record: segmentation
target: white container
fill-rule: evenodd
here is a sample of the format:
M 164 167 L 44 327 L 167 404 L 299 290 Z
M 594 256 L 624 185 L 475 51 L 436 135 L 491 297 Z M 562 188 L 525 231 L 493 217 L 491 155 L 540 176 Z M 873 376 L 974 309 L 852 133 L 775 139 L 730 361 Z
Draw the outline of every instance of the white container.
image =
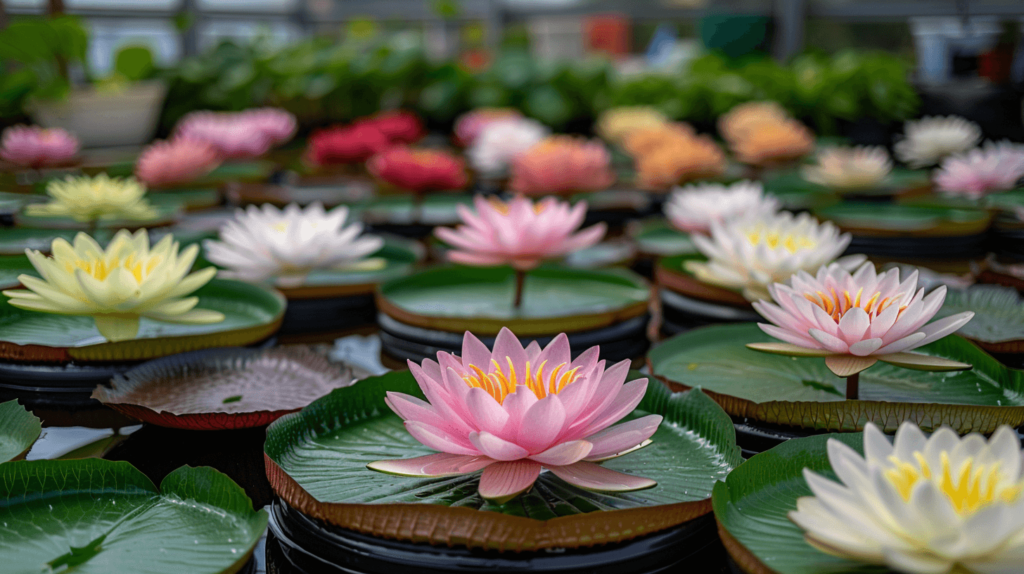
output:
M 74 133 L 79 139 L 83 147 L 107 147 L 141 145 L 149 142 L 155 133 L 167 87 L 160 81 L 147 81 L 128 85 L 125 89 L 113 91 L 98 91 L 91 87 L 73 90 L 66 100 L 56 101 L 33 101 L 26 107 L 36 123 L 45 127 L 59 127 Z

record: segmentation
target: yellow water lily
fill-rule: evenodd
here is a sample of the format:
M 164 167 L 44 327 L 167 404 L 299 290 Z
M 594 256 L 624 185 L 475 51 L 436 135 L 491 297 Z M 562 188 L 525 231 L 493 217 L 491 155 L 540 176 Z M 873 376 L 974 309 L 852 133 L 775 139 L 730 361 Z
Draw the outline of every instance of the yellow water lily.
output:
M 133 177 L 125 178 L 111 178 L 105 174 L 100 174 L 94 177 L 84 176 L 69 176 L 61 180 L 53 180 L 47 186 L 47 192 L 52 199 L 44 204 L 31 204 L 25 207 L 27 215 L 41 217 L 67 217 L 82 222 L 91 222 L 99 220 L 146 220 L 155 218 L 158 213 L 145 197 L 146 187 Z
M 78 233 L 72 245 L 63 239 L 55 239 L 52 244 L 52 257 L 47 257 L 38 251 L 26 250 L 26 254 L 41 277 L 20 274 L 19 280 L 27 289 L 2 291 L 13 306 L 28 310 L 49 313 L 93 317 L 100 334 L 110 341 L 128 340 L 137 337 L 141 318 L 173 323 L 208 324 L 223 321 L 225 316 L 219 312 L 194 308 L 199 300 L 196 296 L 186 297 L 208 282 L 217 273 L 213 267 L 189 274 L 199 249 L 197 245 L 189 246 L 179 254 L 179 244 L 168 234 L 151 249 L 147 230 L 139 230 L 134 234 L 120 229 L 105 250 L 86 233 Z

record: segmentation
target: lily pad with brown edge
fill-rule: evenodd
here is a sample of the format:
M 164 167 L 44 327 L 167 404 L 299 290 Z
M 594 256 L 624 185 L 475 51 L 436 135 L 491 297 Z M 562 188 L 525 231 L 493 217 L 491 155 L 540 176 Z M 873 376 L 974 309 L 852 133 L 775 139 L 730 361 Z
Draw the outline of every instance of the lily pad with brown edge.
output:
M 285 298 L 278 292 L 267 288 L 238 281 L 214 279 L 194 293 L 199 299 L 197 308 L 219 311 L 225 315 L 225 321 L 203 325 L 172 324 L 142 318 L 138 338 L 109 343 L 99 334 L 92 317 L 52 314 L 20 309 L 10 305 L 5 296 L 0 301 L 0 359 L 12 361 L 45 363 L 94 362 L 113 362 L 151 359 L 188 351 L 213 347 L 249 345 L 266 339 L 279 328 L 285 309 Z
M 657 220 L 633 221 L 627 228 L 627 232 L 635 243 L 640 254 L 650 256 L 673 256 L 689 254 L 694 254 L 698 252 L 688 233 L 676 229 L 666 221 Z
M 46 254 L 50 253 L 53 240 L 60 238 L 72 243 L 77 234 L 86 231 L 69 229 L 21 228 L 0 229 L 0 256 L 15 255 L 23 256 L 26 249 L 36 250 Z M 218 235 L 214 232 L 196 231 L 173 226 L 155 228 L 148 231 L 151 245 L 155 245 L 165 234 L 171 233 L 183 248 L 207 238 L 214 238 Z M 100 229 L 88 234 L 103 246 L 109 242 L 115 233 L 114 229 Z
M 25 274 L 35 276 L 39 275 L 35 268 L 25 254 L 20 255 L 14 255 L 0 256 L 0 289 L 9 289 L 17 287 L 21 285 L 19 276 Z
M 269 349 L 223 348 L 202 350 L 170 356 L 145 363 L 113 378 L 109 387 L 101 384 L 91 393 L 93 398 L 125 415 L 159 426 L 191 430 L 227 430 L 265 426 L 283 415 L 297 411 L 334 389 L 349 385 L 355 380 L 355 372 L 347 366 L 329 361 L 326 355 L 306 346 L 284 346 Z
M 813 211 L 819 219 L 832 221 L 844 231 L 850 231 L 853 235 L 907 237 L 959 237 L 982 234 L 987 230 L 992 220 L 992 213 L 981 209 L 957 208 L 926 205 L 896 204 L 885 204 L 865 202 L 844 202 L 833 206 Z
M 416 242 L 397 237 L 386 237 L 384 244 L 378 251 L 368 256 L 367 262 L 379 262 L 379 266 L 371 265 L 364 269 L 320 269 L 312 271 L 301 286 L 277 288 L 290 300 L 301 299 L 313 299 L 373 294 L 378 285 L 383 282 L 409 274 L 424 255 L 422 246 Z
M 41 421 L 15 400 L 0 403 L 0 463 L 24 458 L 41 433 Z
M 166 476 L 157 490 L 152 481 L 128 463 L 95 459 L 77 460 L 8 462 L 0 465 L 0 521 L 4 526 L 0 549 L 5 573 L 18 574 L 65 571 L 80 574 L 235 574 L 248 562 L 269 521 L 265 511 L 254 511 L 251 502 L 240 487 L 223 474 L 207 467 L 181 467 Z
M 751 574 L 882 574 L 891 571 L 886 568 L 859 563 L 827 554 L 811 546 L 805 541 L 802 529 L 788 519 L 788 512 L 795 511 L 797 498 L 813 495 L 803 475 L 803 469 L 807 468 L 833 480 L 837 479 L 829 462 L 826 446 L 829 439 L 839 440 L 862 454 L 862 435 L 858 433 L 844 433 L 792 439 L 768 451 L 754 456 L 739 466 L 723 481 L 714 486 L 713 505 L 721 539 L 730 555 L 743 572 Z
M 548 472 L 543 472 L 530 491 L 500 506 L 483 500 L 477 492 L 480 473 L 446 478 L 399 477 L 369 470 L 366 465 L 377 460 L 420 456 L 434 452 L 416 441 L 403 427 L 403 421 L 384 404 L 385 393 L 392 390 L 423 398 L 417 383 L 407 370 L 365 380 L 334 391 L 298 413 L 282 417 L 268 428 L 265 449 L 268 478 L 275 491 L 286 503 L 307 515 L 333 525 L 389 539 L 500 550 L 533 551 L 551 548 L 575 548 L 626 540 L 682 524 L 710 511 L 710 492 L 715 482 L 728 474 L 741 460 L 730 418 L 700 391 L 674 395 L 658 384 L 649 384 L 644 399 L 626 420 L 654 413 L 665 417 L 649 446 L 603 463 L 606 467 L 655 480 L 658 486 L 646 490 L 614 494 L 589 492 L 567 484 Z M 633 371 L 629 379 L 644 377 Z
M 544 264 L 526 273 L 521 307 L 513 308 L 516 272 L 510 267 L 480 267 L 452 266 L 429 269 L 381 284 L 376 295 L 377 307 L 382 313 L 407 325 L 460 333 L 468 330 L 479 335 L 495 335 L 506 326 L 521 336 L 543 335 L 590 330 L 612 325 L 647 313 L 650 290 L 643 278 L 625 269 L 583 270 Z
M 975 284 L 963 290 L 953 289 L 948 290 L 943 306 L 936 315 L 936 318 L 946 317 L 960 312 L 971 311 L 975 313 L 974 317 L 957 332 L 962 336 L 968 338 L 987 351 L 995 353 L 1024 353 L 1024 301 L 1016 289 L 997 285 Z
M 710 284 L 700 280 L 686 268 L 687 262 L 692 261 L 703 262 L 708 261 L 706 257 L 699 253 L 691 253 L 662 258 L 658 260 L 655 269 L 655 281 L 661 287 L 688 297 L 704 301 L 726 305 L 746 310 L 752 309 L 750 302 L 738 291 Z
M 900 197 L 928 192 L 932 185 L 927 170 L 914 170 L 898 167 L 892 170 L 887 178 L 878 187 L 861 190 L 838 190 L 806 180 L 800 170 L 780 170 L 766 176 L 763 183 L 766 192 L 784 198 L 790 195 L 803 194 L 833 194 L 842 196 L 865 197 Z
M 182 213 L 182 206 L 180 202 L 169 200 L 158 202 L 151 202 L 155 213 L 152 218 L 135 220 L 117 219 L 99 219 L 95 223 L 78 221 L 69 217 L 45 216 L 37 216 L 29 215 L 23 212 L 16 216 L 16 222 L 20 227 L 50 229 L 65 229 L 87 231 L 94 228 L 108 230 L 128 229 L 133 230 L 144 228 L 168 226 L 177 221 Z
M 991 433 L 1002 423 L 1015 427 L 1024 424 L 1024 372 L 1008 368 L 962 337 L 951 335 L 913 351 L 973 365 L 973 369 L 956 372 L 933 372 L 906 369 L 880 362 L 860 373 L 859 400 L 845 400 L 845 380 L 830 373 L 823 358 L 782 356 L 747 349 L 749 343 L 777 342 L 752 323 L 699 328 L 672 338 L 652 350 L 647 357 L 652 374 L 676 391 L 699 387 L 723 407 L 730 415 L 769 424 L 825 431 L 859 431 L 869 421 L 893 433 L 903 421 L 910 421 L 929 431 L 947 424 L 960 433 L 974 432 Z

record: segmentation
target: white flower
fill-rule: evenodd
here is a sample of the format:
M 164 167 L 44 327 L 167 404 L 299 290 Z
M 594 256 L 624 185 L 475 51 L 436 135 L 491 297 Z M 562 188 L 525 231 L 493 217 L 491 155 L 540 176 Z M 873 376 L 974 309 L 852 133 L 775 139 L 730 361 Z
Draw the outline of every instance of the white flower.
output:
M 773 196 L 764 194 L 761 182 L 741 181 L 730 185 L 711 183 L 696 184 L 675 188 L 664 208 L 665 214 L 674 226 L 684 231 L 694 233 L 708 233 L 712 222 L 726 222 L 741 216 L 774 214 L 780 207 L 780 201 Z
M 195 309 L 199 297 L 185 297 L 208 282 L 216 272 L 211 268 L 188 274 L 198 253 L 198 246 L 193 245 L 178 253 L 179 245 L 169 233 L 150 250 L 148 233 L 143 229 L 133 234 L 121 229 L 104 250 L 93 238 L 81 232 L 75 237 L 73 246 L 63 239 L 55 239 L 52 244 L 52 258 L 37 251 L 25 250 L 42 279 L 27 275 L 19 275 L 19 281 L 29 289 L 4 291 L 11 305 L 24 309 L 56 314 L 92 316 L 101 335 L 113 342 L 137 337 L 141 317 L 164 322 L 200 324 L 216 323 L 224 320 L 224 315 L 215 311 Z
M 803 176 L 807 181 L 841 191 L 860 190 L 876 188 L 886 179 L 893 167 L 892 162 L 887 151 L 881 146 L 874 147 L 859 146 L 855 147 L 834 147 L 822 149 L 817 156 L 817 165 L 803 167 Z
M 815 272 L 822 266 L 832 262 L 843 253 L 852 239 L 850 234 L 843 234 L 830 222 L 821 223 L 806 213 L 798 215 L 783 211 L 772 215 L 747 217 L 724 223 L 712 222 L 710 236 L 692 235 L 695 246 L 709 261 L 688 261 L 685 267 L 701 281 L 730 289 L 742 290 L 743 296 L 752 301 L 770 298 L 768 286 L 774 283 L 785 282 L 797 271 Z M 845 269 L 853 268 L 863 260 L 864 256 L 851 256 L 838 261 Z
M 288 287 L 301 285 L 310 271 L 316 269 L 339 268 L 377 268 L 383 261 L 363 259 L 383 247 L 383 239 L 373 236 L 359 236 L 362 230 L 362 223 L 345 224 L 349 209 L 342 206 L 326 212 L 318 201 L 303 209 L 292 203 L 282 211 L 269 204 L 237 211 L 234 219 L 227 222 L 220 230 L 220 241 L 208 240 L 204 243 L 208 260 L 226 269 L 221 272 L 222 276 L 252 282 L 261 282 L 276 278 L 278 285 Z
M 1024 564 L 1024 504 L 1020 440 L 1012 429 L 1003 425 L 988 441 L 976 433 L 961 439 L 946 426 L 927 438 L 913 423 L 902 423 L 892 445 L 877 427 L 868 422 L 863 435 L 864 457 L 837 439 L 828 440 L 828 459 L 841 484 L 805 469 L 804 474 L 814 496 L 800 498 L 788 518 L 805 530 L 807 542 L 823 552 L 853 560 L 886 566 L 897 571 L 916 574 L 943 574 L 953 571 L 987 574 L 1019 574 Z
M 958 116 L 926 117 L 916 121 L 909 121 L 904 124 L 904 137 L 894 145 L 894 151 L 897 158 L 912 168 L 928 167 L 937 164 L 946 156 L 966 151 L 979 143 L 982 136 L 981 128 L 975 123 Z
M 549 132 L 547 128 L 535 120 L 523 118 L 511 118 L 491 122 L 484 127 L 467 151 L 470 164 L 475 170 L 487 174 L 503 174 L 518 156 L 547 136 Z

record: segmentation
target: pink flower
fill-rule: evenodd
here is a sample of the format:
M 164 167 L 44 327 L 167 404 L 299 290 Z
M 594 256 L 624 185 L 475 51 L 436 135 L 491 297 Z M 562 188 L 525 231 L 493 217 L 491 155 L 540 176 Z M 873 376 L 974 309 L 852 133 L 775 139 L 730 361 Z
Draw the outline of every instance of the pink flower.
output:
M 422 121 L 414 113 L 403 110 L 395 110 L 382 112 L 358 122 L 370 125 L 382 132 L 392 143 L 412 144 L 423 138 L 425 131 Z
M 286 143 L 292 139 L 297 131 L 297 120 L 293 114 L 279 108 L 265 107 L 246 110 L 240 113 L 243 121 L 251 122 L 271 139 L 273 145 L 280 145 Z
M 522 117 L 520 112 L 514 108 L 479 108 L 461 115 L 456 121 L 454 127 L 454 135 L 457 144 L 463 147 L 469 147 L 486 126 L 498 120 L 517 119 Z
M 997 143 L 988 142 L 982 147 L 973 149 L 965 153 L 951 156 L 943 160 L 933 179 L 941 192 L 952 195 L 961 195 L 974 199 L 979 199 L 991 192 L 1004 191 L 1016 188 L 1024 174 L 1024 146 L 1005 141 Z
M 970 366 L 939 358 L 907 352 L 953 333 L 973 317 L 974 312 L 963 312 L 925 325 L 941 309 L 947 288 L 941 285 L 925 297 L 923 288 L 916 291 L 918 271 L 901 283 L 898 268 L 877 275 L 872 263 L 866 262 L 852 275 L 836 263 L 821 267 L 815 278 L 802 271 L 791 277 L 791 287 L 777 282 L 768 289 L 775 302 L 759 301 L 753 303 L 754 308 L 773 324 L 759 324 L 764 332 L 785 342 L 747 345 L 757 350 L 782 354 L 825 357 L 826 365 L 838 376 L 852 376 L 880 361 L 908 368 L 928 370 L 959 370 Z
M 566 194 L 604 190 L 615 181 L 615 176 L 610 167 L 610 154 L 600 142 L 565 136 L 553 136 L 543 140 L 518 156 L 512 166 L 512 178 L 510 186 L 513 191 L 529 195 Z
M 572 362 L 567 335 L 559 334 L 543 351 L 535 341 L 525 349 L 512 332 L 504 327 L 496 338 L 493 352 L 468 331 L 464 336 L 462 357 L 439 351 L 437 362 L 427 359 L 420 366 L 410 361 L 409 366 L 428 401 L 395 392 L 387 393 L 386 403 L 404 420 L 406 429 L 416 440 L 440 453 L 408 459 L 377 461 L 367 466 L 373 470 L 406 476 L 429 477 L 457 476 L 483 470 L 478 489 L 483 498 L 502 504 L 530 489 L 543 468 L 572 485 L 589 490 L 619 492 L 654 487 L 656 482 L 602 467 L 597 463 L 646 445 L 663 418 L 652 414 L 612 427 L 636 408 L 646 392 L 647 379 L 625 382 L 629 368 L 628 359 L 606 369 L 597 347 L 591 347 Z
M 150 187 L 159 188 L 189 183 L 209 173 L 219 165 L 221 160 L 217 150 L 208 142 L 182 139 L 167 141 L 156 141 L 142 151 L 136 164 L 135 175 L 138 180 Z
M 221 112 L 203 111 L 191 112 L 180 120 L 175 129 L 175 138 L 208 142 L 215 147 L 220 155 L 225 158 L 252 158 L 262 156 L 276 145 L 288 140 L 293 135 L 295 127 L 295 118 L 286 112 L 265 108 L 240 112 Z
M 542 260 L 559 258 L 598 243 L 607 231 L 604 222 L 575 233 L 583 223 L 587 208 L 586 202 L 578 202 L 574 206 L 550 197 L 535 203 L 520 195 L 507 203 L 477 195 L 474 200 L 477 213 L 462 205 L 457 208 L 461 219 L 465 224 L 456 229 L 441 227 L 434 230 L 437 237 L 456 248 L 447 255 L 450 261 L 467 265 L 488 266 L 508 264 L 521 270 L 534 269 Z
M 310 136 L 305 156 L 307 160 L 314 165 L 319 166 L 360 163 L 364 162 L 374 155 L 385 150 L 391 145 L 387 137 L 376 127 L 368 123 L 359 123 L 349 126 L 336 126 L 315 131 Z
M 455 190 L 462 188 L 468 183 L 463 160 L 449 153 L 436 150 L 418 149 L 401 146 L 397 146 L 388 149 L 372 157 L 367 163 L 367 169 L 372 175 L 380 180 L 405 190 L 417 193 L 432 191 Z
M 79 141 L 74 135 L 60 128 L 43 128 L 36 126 L 15 125 L 4 130 L 0 142 L 0 157 L 9 162 L 34 169 L 72 164 L 79 150 Z

